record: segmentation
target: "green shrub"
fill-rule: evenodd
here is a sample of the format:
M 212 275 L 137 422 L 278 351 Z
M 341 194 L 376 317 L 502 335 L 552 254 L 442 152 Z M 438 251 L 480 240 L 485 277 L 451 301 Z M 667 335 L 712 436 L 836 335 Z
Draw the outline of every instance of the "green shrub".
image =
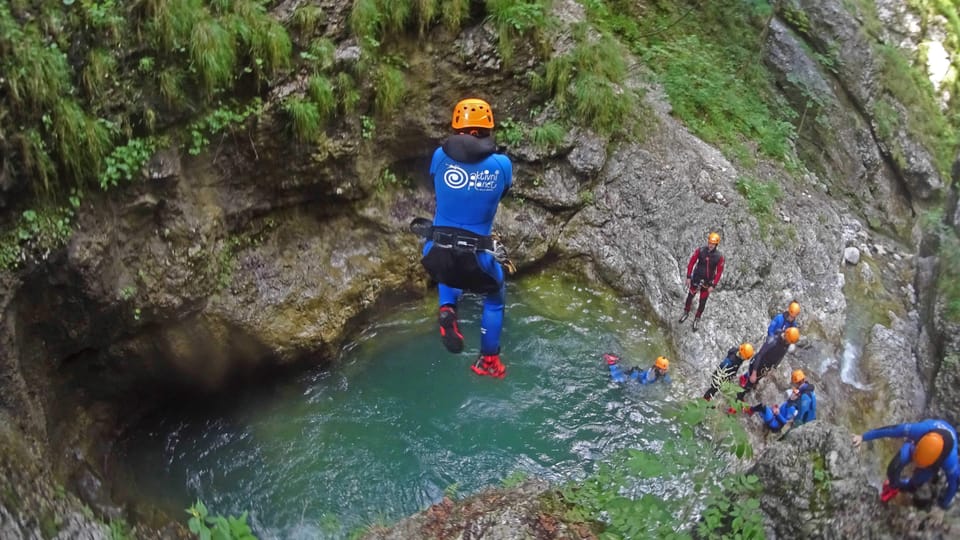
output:
M 208 95 L 212 95 L 229 83 L 233 78 L 237 62 L 236 42 L 234 36 L 218 21 L 208 15 L 195 22 L 191 33 L 189 47 L 192 64 L 198 72 L 204 88 Z
M 99 178 L 100 189 L 106 190 L 119 185 L 120 181 L 131 181 L 153 155 L 157 146 L 157 140 L 150 138 L 137 138 L 129 140 L 126 144 L 117 147 L 105 158 L 105 167 Z
M 534 126 L 530 131 L 531 139 L 534 145 L 540 148 L 545 148 L 559 145 L 565 137 L 567 132 L 561 125 L 555 122 L 549 122 L 542 125 Z
M 94 48 L 88 53 L 85 67 L 83 69 L 81 78 L 85 90 L 90 98 L 96 98 L 100 96 L 104 89 L 104 85 L 112 84 L 111 78 L 116 72 L 117 64 L 116 60 L 112 54 L 107 50 L 100 48 Z
M 309 78 L 307 85 L 307 93 L 316 106 L 322 122 L 326 122 L 336 112 L 337 106 L 337 100 L 333 84 L 325 77 L 321 75 L 314 75 Z
M 311 63 L 317 71 L 325 71 L 329 69 L 334 65 L 335 53 L 335 45 L 329 38 L 318 38 L 311 41 L 306 51 L 300 52 L 300 57 L 307 62 Z
M 586 39 L 565 55 L 552 58 L 546 63 L 543 74 L 533 80 L 534 89 L 553 99 L 561 111 L 574 117 L 578 122 L 604 134 L 622 131 L 638 106 L 637 96 L 622 85 L 626 75 L 624 52 L 618 43 L 608 35 L 593 39 Z
M 226 517 L 218 515 L 211 516 L 203 503 L 199 500 L 186 511 L 190 516 L 188 524 L 189 530 L 203 540 L 213 539 L 220 540 L 256 540 L 247 522 L 247 513 L 245 512 L 239 516 L 230 516 Z
M 297 139 L 302 142 L 315 140 L 321 130 L 321 116 L 318 108 L 316 104 L 310 101 L 297 97 L 292 97 L 285 100 L 283 107 L 292 122 L 293 132 Z
M 521 143 L 524 137 L 524 127 L 522 123 L 516 121 L 512 118 L 507 118 L 497 122 L 497 140 L 509 147 L 514 147 Z
M 515 39 L 532 32 L 542 30 L 546 24 L 546 7 L 543 2 L 538 1 L 496 0 L 487 0 L 486 5 L 488 16 L 497 27 L 499 52 L 504 61 L 508 63 L 512 60 Z
M 381 114 L 388 114 L 398 109 L 407 93 L 406 79 L 404 74 L 399 68 L 386 64 L 382 64 L 379 68 L 376 79 L 376 85 L 375 104 L 377 111 Z
M 353 77 L 349 73 L 341 72 L 336 75 L 334 86 L 343 114 L 351 114 L 356 112 L 357 106 L 361 98 L 360 94 L 356 87 Z
M 318 6 L 313 4 L 305 4 L 297 7 L 292 18 L 294 26 L 301 36 L 311 36 L 316 32 L 318 25 L 322 23 L 325 19 L 324 11 Z

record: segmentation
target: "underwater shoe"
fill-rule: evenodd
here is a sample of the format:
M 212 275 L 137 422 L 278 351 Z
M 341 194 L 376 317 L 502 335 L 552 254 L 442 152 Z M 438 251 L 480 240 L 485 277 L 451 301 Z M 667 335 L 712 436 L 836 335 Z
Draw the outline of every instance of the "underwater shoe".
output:
M 458 328 L 457 318 L 455 310 L 449 306 L 444 306 L 440 308 L 438 317 L 440 328 L 440 333 L 443 344 L 448 351 L 455 354 L 463 351 L 464 345 L 464 339 Z
M 483 376 L 489 376 L 501 379 L 505 377 L 505 367 L 501 362 L 498 354 L 496 355 L 481 355 L 471 367 L 471 370 L 478 375 Z
M 883 483 L 880 497 L 881 501 L 885 503 L 896 496 L 899 492 L 899 488 L 892 487 L 890 486 L 889 479 L 885 479 Z
M 700 322 L 700 318 L 696 316 L 692 324 L 692 329 L 693 331 L 697 331 L 699 327 Z
M 684 312 L 681 316 L 678 321 L 678 323 L 682 323 L 686 321 L 689 315 L 689 312 Z

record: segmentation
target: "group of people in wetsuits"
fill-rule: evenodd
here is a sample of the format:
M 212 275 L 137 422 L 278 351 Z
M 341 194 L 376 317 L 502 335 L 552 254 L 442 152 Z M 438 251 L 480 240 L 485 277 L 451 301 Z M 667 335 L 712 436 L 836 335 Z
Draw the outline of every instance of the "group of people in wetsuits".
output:
M 483 99 L 469 98 L 456 103 L 451 120 L 452 133 L 433 154 L 430 167 L 436 199 L 435 217 L 426 229 L 414 231 L 424 237 L 421 262 L 438 286 L 439 303 L 438 320 L 442 344 L 452 353 L 462 353 L 465 344 L 457 319 L 457 305 L 465 291 L 483 294 L 479 355 L 469 368 L 477 375 L 504 378 L 507 371 L 500 357 L 500 340 L 505 302 L 504 267 L 512 267 L 501 247 L 491 235 L 498 206 L 513 184 L 512 160 L 498 151 L 492 133 L 495 125 L 492 107 Z M 939 508 L 948 508 L 957 492 L 960 471 L 957 432 L 947 421 L 933 419 L 875 429 L 853 437 L 853 446 L 886 436 L 907 439 L 889 464 L 881 498 L 886 502 L 899 491 L 912 492 L 945 474 L 947 483 L 937 499 Z M 792 301 L 785 311 L 772 318 L 765 341 L 755 355 L 753 345 L 746 342 L 732 348 L 713 372 L 704 399 L 712 400 L 725 381 L 739 381 L 738 402 L 781 362 L 790 348 L 800 337 L 797 321 L 801 305 Z M 710 232 L 707 244 L 695 250 L 687 263 L 685 281 L 687 295 L 679 324 L 687 321 L 695 295 L 700 297 L 691 328 L 697 332 L 709 294 L 720 284 L 725 260 L 719 251 L 720 233 Z M 758 414 L 770 431 L 780 431 L 789 424 L 800 425 L 816 418 L 816 396 L 802 369 L 791 373 L 791 388 L 784 402 L 771 407 L 759 403 L 744 410 Z M 668 359 L 660 355 L 649 368 L 621 369 L 617 355 L 604 354 L 613 381 L 645 384 L 670 381 Z M 737 377 L 743 362 L 749 362 L 746 372 Z M 903 470 L 913 468 L 911 476 L 903 477 Z

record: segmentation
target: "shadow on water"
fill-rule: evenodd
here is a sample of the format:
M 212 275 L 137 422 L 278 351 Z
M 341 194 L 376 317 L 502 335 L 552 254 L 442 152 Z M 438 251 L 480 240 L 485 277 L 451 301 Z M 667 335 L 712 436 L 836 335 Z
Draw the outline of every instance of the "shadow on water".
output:
M 607 455 L 626 447 L 656 450 L 674 429 L 660 415 L 674 400 L 668 387 L 619 386 L 611 382 L 600 354 L 613 350 L 627 359 L 651 359 L 667 346 L 652 320 L 607 291 L 548 274 L 509 284 L 503 346 L 507 375 L 503 381 L 474 375 L 467 368 L 478 353 L 480 298 L 466 297 L 460 306 L 461 328 L 467 339 L 467 351 L 457 356 L 445 351 L 437 338 L 435 297 L 396 306 L 366 327 L 343 351 L 335 368 L 310 372 L 267 388 L 243 388 L 223 402 L 196 402 L 178 410 L 166 409 L 130 431 L 120 446 L 118 465 L 128 498 L 160 506 L 176 517 L 195 499 L 203 500 L 213 513 L 234 515 L 249 510 L 251 524 L 261 538 L 341 538 L 359 527 L 398 519 L 435 503 L 446 494 L 466 495 L 498 483 L 515 471 L 559 482 L 584 477 Z

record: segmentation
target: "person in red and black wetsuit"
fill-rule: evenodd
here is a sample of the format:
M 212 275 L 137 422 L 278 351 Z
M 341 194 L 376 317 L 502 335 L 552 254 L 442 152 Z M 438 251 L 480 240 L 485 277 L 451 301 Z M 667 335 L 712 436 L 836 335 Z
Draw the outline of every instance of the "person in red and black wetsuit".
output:
M 720 241 L 720 234 L 712 231 L 708 236 L 708 243 L 694 251 L 688 263 L 685 284 L 688 289 L 688 294 L 685 302 L 683 314 L 678 321 L 682 323 L 688 318 L 694 296 L 699 292 L 699 303 L 693 324 L 693 331 L 697 330 L 708 297 L 720 281 L 724 265 L 724 258 L 717 249 Z

